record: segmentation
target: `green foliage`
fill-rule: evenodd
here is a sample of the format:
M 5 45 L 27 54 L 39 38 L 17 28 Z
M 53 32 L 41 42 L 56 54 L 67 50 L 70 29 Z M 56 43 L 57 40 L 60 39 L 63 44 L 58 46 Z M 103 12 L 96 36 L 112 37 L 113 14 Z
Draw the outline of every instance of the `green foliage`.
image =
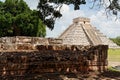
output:
M 45 37 L 46 33 L 46 28 L 44 24 L 42 22 L 38 17 L 38 11 L 36 10 L 31 10 L 26 3 L 22 0 L 7 0 L 3 3 L 4 2 L 0 2 L 1 6 L 0 4 L 0 37 L 5 36 L 40 36 Z
M 60 18 L 62 15 L 60 12 L 60 10 L 63 4 L 68 4 L 66 5 L 73 4 L 74 6 L 74 10 L 78 10 L 79 9 L 79 5 L 87 3 L 84 1 L 86 0 L 40 0 L 39 5 L 38 3 L 39 15 L 40 13 L 39 17 L 44 23 L 44 24 L 48 25 L 46 26 L 52 30 L 54 27 L 54 25 L 56 18 Z M 51 3 L 54 3 L 56 5 L 51 5 Z
M 115 43 L 120 46 L 120 36 L 119 36 L 115 38 L 111 38 L 111 40 Z

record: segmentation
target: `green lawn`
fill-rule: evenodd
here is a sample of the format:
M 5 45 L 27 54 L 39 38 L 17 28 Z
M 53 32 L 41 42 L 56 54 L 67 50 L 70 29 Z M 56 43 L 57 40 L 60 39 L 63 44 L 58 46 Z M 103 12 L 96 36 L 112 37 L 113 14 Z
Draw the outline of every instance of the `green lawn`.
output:
M 108 52 L 108 61 L 119 62 L 120 62 L 120 49 L 109 49 Z

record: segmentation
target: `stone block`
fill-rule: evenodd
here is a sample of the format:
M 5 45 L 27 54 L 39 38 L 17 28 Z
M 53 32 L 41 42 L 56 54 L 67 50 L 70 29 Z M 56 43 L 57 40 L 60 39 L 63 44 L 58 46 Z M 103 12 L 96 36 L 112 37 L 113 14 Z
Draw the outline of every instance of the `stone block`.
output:
M 48 45 L 49 44 L 48 39 L 44 38 L 37 37 L 33 37 L 33 38 L 32 42 L 33 40 L 33 44 L 38 45 Z
M 30 37 L 18 36 L 16 38 L 16 43 L 18 44 L 22 43 L 21 44 L 27 43 L 31 43 L 32 42 L 32 38 Z
M 33 50 L 34 48 L 32 44 L 26 44 L 28 43 L 24 44 L 16 44 L 16 50 Z
M 48 38 L 49 44 L 53 45 L 54 44 L 62 44 L 63 43 L 62 39 L 58 39 Z
M 16 46 L 15 44 L 1 44 L 1 50 L 13 50 L 17 47 Z

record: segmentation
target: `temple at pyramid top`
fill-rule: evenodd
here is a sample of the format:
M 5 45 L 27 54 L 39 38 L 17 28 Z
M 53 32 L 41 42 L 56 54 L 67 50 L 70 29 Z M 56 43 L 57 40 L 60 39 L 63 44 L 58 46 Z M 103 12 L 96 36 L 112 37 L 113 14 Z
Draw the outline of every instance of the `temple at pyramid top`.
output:
M 74 19 L 73 18 L 73 23 L 84 23 L 85 24 L 86 23 L 90 23 L 90 19 L 89 18 L 79 17 Z
M 89 18 L 79 17 L 74 19 L 73 20 L 73 24 L 70 25 L 59 37 L 59 38 L 63 40 L 63 44 L 74 45 L 101 45 L 99 44 L 109 45 L 109 48 L 120 48 L 120 47 L 107 38 L 106 36 L 90 24 L 90 20 Z

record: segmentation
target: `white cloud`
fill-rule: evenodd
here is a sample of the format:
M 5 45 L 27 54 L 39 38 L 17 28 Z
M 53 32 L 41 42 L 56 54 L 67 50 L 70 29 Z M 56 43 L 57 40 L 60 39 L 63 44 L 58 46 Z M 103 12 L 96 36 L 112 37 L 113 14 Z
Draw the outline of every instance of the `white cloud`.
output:
M 28 6 L 30 6 L 31 9 L 36 9 L 38 5 L 39 0 L 23 0 L 27 2 Z
M 63 4 L 63 5 L 60 11 L 61 11 L 62 15 L 63 14 L 69 11 L 70 9 L 68 5 Z
M 109 16 L 107 19 L 107 17 L 104 10 L 101 10 L 94 13 L 95 12 L 91 12 L 91 10 L 87 11 L 83 10 L 76 10 L 78 11 L 71 10 L 69 6 L 65 5 L 62 7 L 62 11 L 63 15 L 60 19 L 57 19 L 54 30 L 52 31 L 51 32 L 48 28 L 47 31 L 47 37 L 58 37 L 68 26 L 69 28 L 70 23 L 71 25 L 72 23 L 73 18 L 80 17 L 80 16 L 85 17 L 89 17 L 91 19 L 91 23 L 95 28 L 96 26 L 98 30 L 99 29 L 102 33 L 108 37 L 115 37 L 120 36 L 120 28 L 119 24 L 120 26 L 120 22 L 119 20 L 115 21 L 115 18 L 117 17 L 113 16 Z
M 69 27 L 70 24 L 72 24 L 73 17 L 74 18 L 81 16 L 85 16 L 83 11 L 78 10 L 74 11 L 75 10 L 70 10 L 70 7 L 67 5 L 63 5 L 62 9 L 61 10 L 61 11 L 63 15 L 59 20 L 58 18 L 55 24 L 54 30 L 50 31 L 51 30 L 47 29 L 47 36 L 45 37 L 57 37 L 68 27 Z
M 6 0 L 0 0 L 1 1 L 5 2 L 4 1 Z
M 58 19 L 57 19 L 54 30 L 52 31 L 51 31 L 47 29 L 47 37 L 57 37 L 68 27 L 69 27 L 70 24 L 72 24 L 73 17 L 74 18 L 82 16 L 85 17 L 89 17 L 91 19 L 91 23 L 95 28 L 96 26 L 98 30 L 99 28 L 100 32 L 101 32 L 108 37 L 115 37 L 120 36 L 120 28 L 119 24 L 120 26 L 120 22 L 119 20 L 115 21 L 116 19 L 116 17 L 115 16 L 111 16 L 111 15 L 107 17 L 104 10 L 101 10 L 96 13 L 94 13 L 89 10 L 89 13 L 87 10 L 87 12 L 83 10 L 79 10 L 75 11 L 70 9 L 66 4 L 62 9 L 63 9 L 63 13 L 62 11 L 63 15 L 62 18 Z M 90 13 L 91 15 L 88 14 Z
M 90 18 L 91 18 L 91 23 L 96 27 L 105 35 L 107 35 L 107 37 L 115 37 L 120 36 L 120 28 L 119 24 L 120 26 L 120 21 L 115 19 L 117 17 L 113 16 L 109 16 L 108 19 L 106 15 L 105 15 L 103 10 L 99 11 L 97 14 L 93 14 Z

